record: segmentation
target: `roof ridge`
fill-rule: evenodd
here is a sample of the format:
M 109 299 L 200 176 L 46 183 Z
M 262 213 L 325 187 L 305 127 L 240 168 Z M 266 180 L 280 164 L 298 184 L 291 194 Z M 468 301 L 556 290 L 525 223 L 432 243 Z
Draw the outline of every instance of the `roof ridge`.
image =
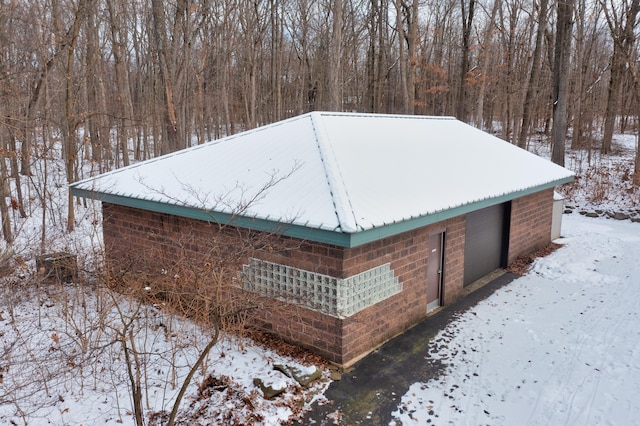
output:
M 422 115 L 400 114 L 382 113 L 360 112 L 332 111 L 314 111 L 307 114 L 317 114 L 320 116 L 329 116 L 352 117 L 386 118 L 402 119 L 423 120 L 457 120 L 456 116 L 449 116 L 445 115 L 441 116 L 433 115 Z
M 361 228 L 358 224 L 349 195 L 345 187 L 344 182 L 335 153 L 332 148 L 330 140 L 326 134 L 321 112 L 311 112 L 309 115 L 316 140 L 317 146 L 323 166 L 328 185 L 338 222 L 342 232 L 349 233 L 357 232 Z

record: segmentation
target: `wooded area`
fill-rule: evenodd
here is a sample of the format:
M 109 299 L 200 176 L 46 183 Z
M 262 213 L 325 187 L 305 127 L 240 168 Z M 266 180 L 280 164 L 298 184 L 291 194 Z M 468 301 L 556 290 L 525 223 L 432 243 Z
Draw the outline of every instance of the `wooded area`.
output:
M 0 146 L 6 161 L 0 162 L 1 197 L 0 208 L 5 241 L 12 241 L 8 210 L 12 207 L 25 215 L 21 180 L 30 175 L 32 167 L 53 149 L 62 149 L 68 183 L 82 178 L 80 163 L 91 162 L 94 172 L 101 172 L 200 143 L 313 110 L 332 110 L 435 115 L 452 115 L 526 148 L 533 134 L 551 136 L 553 161 L 563 165 L 565 142 L 569 136 L 572 148 L 610 152 L 613 132 L 637 131 L 640 91 L 637 36 L 640 0 L 221 0 L 207 1 L 185 0 L 0 0 Z M 68 229 L 73 228 L 73 200 L 69 199 Z M 633 183 L 640 184 L 639 153 Z

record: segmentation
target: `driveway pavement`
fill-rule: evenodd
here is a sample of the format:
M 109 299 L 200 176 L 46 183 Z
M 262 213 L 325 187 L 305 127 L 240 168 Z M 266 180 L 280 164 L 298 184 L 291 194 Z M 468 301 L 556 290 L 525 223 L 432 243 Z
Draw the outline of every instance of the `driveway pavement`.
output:
M 333 382 L 325 393 L 326 398 L 331 402 L 323 405 L 316 404 L 296 425 L 365 425 L 369 426 L 386 425 L 392 420 L 391 413 L 396 410 L 401 397 L 406 393 L 410 385 L 416 382 L 423 382 L 442 373 L 444 366 L 435 360 L 431 359 L 428 352 L 430 340 L 454 318 L 514 279 L 519 276 L 505 272 L 454 303 L 443 308 L 404 333 L 391 340 L 358 362 L 354 367 L 343 374 L 341 380 Z

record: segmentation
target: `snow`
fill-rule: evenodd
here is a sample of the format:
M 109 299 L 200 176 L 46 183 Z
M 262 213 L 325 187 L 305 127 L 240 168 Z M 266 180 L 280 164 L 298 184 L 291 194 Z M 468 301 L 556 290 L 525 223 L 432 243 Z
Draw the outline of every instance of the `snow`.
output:
M 529 274 L 514 281 L 456 319 L 437 335 L 431 343 L 432 356 L 447 364 L 446 373 L 425 383 L 414 383 L 402 398 L 391 424 L 447 424 L 464 425 L 497 424 L 564 425 L 637 424 L 640 414 L 637 396 L 640 391 L 640 264 L 640 224 L 588 218 L 572 215 L 564 217 L 562 247 L 546 258 L 537 260 Z
M 429 117 L 386 115 L 347 115 L 325 113 L 322 123 L 336 157 L 335 172 L 340 176 L 359 228 L 365 230 L 392 223 L 429 215 L 523 191 L 570 178 L 573 173 L 544 159 L 450 117 Z
M 591 211 L 598 210 L 613 212 L 621 211 L 631 213 L 640 211 L 638 204 L 640 197 L 640 187 L 633 187 L 632 178 L 634 170 L 634 157 L 636 149 L 637 137 L 631 134 L 614 134 L 612 145 L 612 153 L 608 155 L 601 155 L 596 149 L 589 152 L 585 150 L 575 151 L 570 149 L 567 153 L 566 163 L 568 168 L 576 172 L 577 177 L 573 183 L 562 187 L 562 192 L 567 198 L 567 204 L 581 210 Z
M 536 262 L 531 273 L 505 287 L 454 322 L 433 341 L 433 356 L 449 365 L 446 374 L 427 383 L 416 383 L 404 396 L 395 415 L 404 424 L 498 424 L 637 424 L 640 412 L 635 397 L 640 389 L 640 338 L 638 328 L 640 225 L 626 221 L 582 218 L 575 213 L 563 217 L 563 249 Z M 34 177 L 24 184 L 28 218 L 22 219 L 12 210 L 17 271 L 0 285 L 0 424 L 133 424 L 131 397 L 122 353 L 114 343 L 114 328 L 95 326 L 101 322 L 117 326 L 119 320 L 104 294 L 97 293 L 90 279 L 79 285 L 45 285 L 38 280 L 32 258 L 41 245 L 47 250 L 78 252 L 81 269 L 94 272 L 100 263 L 101 238 L 99 202 L 76 206 L 76 231 L 63 232 L 66 218 L 66 183 L 59 145 L 33 165 Z M 198 370 L 181 406 L 180 417 L 187 424 L 244 424 L 251 415 L 261 419 L 258 424 L 275 425 L 294 417 L 291 409 L 305 409 L 322 396 L 328 382 L 320 381 L 306 391 L 273 369 L 273 364 L 288 364 L 307 372 L 314 368 L 298 358 L 283 356 L 250 341 L 226 336 L 213 350 L 204 367 Z M 136 333 L 136 342 L 149 353 L 144 385 L 146 413 L 170 409 L 179 384 L 197 353 L 212 334 L 183 319 L 168 316 L 159 308 L 150 306 Z M 638 209 L 638 190 L 629 187 L 628 176 L 637 139 L 631 135 L 615 135 L 613 156 L 601 157 L 595 151 L 589 163 L 585 152 L 567 151 L 567 165 L 579 174 L 576 183 L 560 188 L 568 203 L 589 209 L 621 210 Z M 252 381 L 256 376 L 275 386 L 287 385 L 281 400 L 265 401 Z M 198 388 L 211 374 L 226 384 L 226 391 L 212 390 L 208 398 L 200 398 Z M 301 193 L 316 196 L 317 181 L 304 182 Z M 153 172 L 160 176 L 169 172 L 157 166 Z M 229 190 L 245 191 L 233 181 Z M 93 174 L 93 165 L 87 164 L 83 172 Z M 45 150 L 34 143 L 34 150 Z
M 138 200 L 146 200 L 262 219 L 345 233 L 353 233 L 425 216 L 476 203 L 548 187 L 570 180 L 573 173 L 546 160 L 450 117 L 435 117 L 313 112 L 118 170 L 76 183 L 72 187 L 89 197 L 102 194 Z
M 139 163 L 75 183 L 72 187 L 89 191 L 89 196 L 99 196 L 96 192 L 121 197 L 189 207 L 204 211 L 213 211 L 292 223 L 331 230 L 339 226 L 329 188 L 324 179 L 324 166 L 316 151 L 315 136 L 308 120 L 291 119 Z
M 314 366 L 306 366 L 308 367 L 302 366 L 304 367 L 298 368 L 297 374 L 300 376 L 309 376 L 315 373 L 316 371 L 316 367 Z
M 448 365 L 445 374 L 426 383 L 415 383 L 403 397 L 394 416 L 402 424 L 453 424 L 459 425 L 500 424 L 634 424 L 640 416 L 637 394 L 640 390 L 640 287 L 640 225 L 626 221 L 586 218 L 575 214 L 564 216 L 562 248 L 545 258 L 537 260 L 528 275 L 517 279 L 449 324 L 432 342 L 432 356 Z M 0 325 L 2 347 L 15 340 L 21 350 L 2 358 L 3 375 L 0 390 L 18 404 L 0 403 L 0 424 L 21 423 L 21 410 L 31 424 L 132 424 L 130 399 L 122 357 L 113 346 L 103 352 L 104 358 L 84 355 L 66 314 L 72 298 L 81 299 L 88 308 L 73 316 L 76 326 L 94 343 L 109 341 L 108 333 L 94 328 L 96 305 L 91 292 L 79 292 L 79 287 L 51 287 L 44 298 L 33 297 L 25 292 L 16 299 L 3 296 Z M 264 425 L 277 424 L 291 416 L 291 411 L 278 401 L 266 401 L 256 394 L 252 379 L 260 376 L 267 385 L 286 386 L 285 398 L 293 398 L 300 390 L 294 382 L 271 369 L 274 363 L 287 363 L 307 372 L 313 369 L 244 340 L 227 339 L 215 347 L 205 372 L 197 373 L 184 404 L 183 419 L 198 412 L 210 419 L 224 419 L 230 412 L 237 416 L 249 415 L 241 398 L 250 397 Z M 166 318 L 160 309 L 149 307 L 144 333 L 139 336 L 157 356 L 151 359 L 148 384 L 151 412 L 169 408 L 176 391 L 171 385 L 172 366 L 162 360 L 179 348 L 174 363 L 178 381 L 208 335 L 186 321 Z M 230 377 L 230 391 L 212 393 L 208 401 L 197 400 L 197 386 L 210 374 Z M 327 383 L 323 382 L 305 398 L 320 397 Z M 182 337 L 181 341 L 167 339 L 169 327 Z M 11 324 L 11 311 L 17 322 Z
M 0 276 L 0 425 L 30 424 L 81 425 L 133 425 L 131 387 L 128 381 L 125 362 L 117 333 L 124 326 L 117 306 L 127 318 L 133 316 L 137 305 L 101 287 L 95 277 L 101 268 L 102 242 L 100 203 L 93 201 L 75 205 L 75 231 L 66 233 L 67 187 L 60 143 L 47 148 L 47 155 L 39 155 L 45 149 L 37 142 L 31 147 L 38 152 L 39 160 L 33 164 L 33 177 L 23 183 L 27 218 L 20 218 L 16 210 L 11 210 L 12 228 L 16 241 L 9 248 L 0 239 L 0 254 L 13 253 L 15 274 Z M 287 356 L 247 339 L 224 334 L 193 378 L 177 414 L 182 424 L 251 424 L 247 419 L 260 419 L 260 425 L 276 425 L 293 418 L 321 396 L 329 383 L 323 364 L 318 364 L 325 376 L 305 389 L 273 368 L 276 363 L 304 369 L 313 365 L 303 356 Z M 143 314 L 135 322 L 135 341 L 143 363 L 143 407 L 146 415 L 171 409 L 179 388 L 189 368 L 212 335 L 211 331 L 180 317 L 171 316 L 159 306 L 143 306 Z M 47 252 L 67 251 L 78 255 L 81 282 L 70 284 L 44 283 L 35 268 L 34 256 L 41 253 L 41 248 Z M 278 399 L 265 400 L 253 382 L 254 377 L 287 389 Z M 206 398 L 199 394 L 199 388 L 212 375 L 227 387 L 223 390 L 211 390 Z M 93 174 L 94 164 L 86 163 L 79 173 Z M 153 424 L 146 417 L 145 424 Z
M 74 285 L 43 286 L 38 290 L 15 299 L 5 294 L 0 309 L 0 347 L 3 351 L 0 363 L 0 425 L 21 423 L 23 418 L 30 424 L 135 424 L 132 414 L 131 390 L 118 334 L 123 328 L 122 311 L 126 320 L 133 318 L 139 308 L 144 312 L 134 323 L 135 344 L 142 362 L 144 405 L 146 415 L 171 410 L 178 390 L 187 372 L 212 335 L 191 322 L 165 313 L 157 307 L 136 304 L 122 297 L 114 304 L 112 296 Z M 190 424 L 222 424 L 230 420 L 243 425 L 251 418 L 262 418 L 261 425 L 276 425 L 293 417 L 295 408 L 320 397 L 329 382 L 324 378 L 303 389 L 293 380 L 273 368 L 275 364 L 283 364 L 302 369 L 308 368 L 297 359 L 281 355 L 250 340 L 224 335 L 222 340 L 214 346 L 203 367 L 198 370 L 181 405 L 179 419 Z M 268 386 L 286 391 L 275 400 L 266 400 L 252 381 L 258 377 Z M 212 390 L 202 397 L 198 389 L 209 375 L 218 379 L 227 387 L 222 390 Z

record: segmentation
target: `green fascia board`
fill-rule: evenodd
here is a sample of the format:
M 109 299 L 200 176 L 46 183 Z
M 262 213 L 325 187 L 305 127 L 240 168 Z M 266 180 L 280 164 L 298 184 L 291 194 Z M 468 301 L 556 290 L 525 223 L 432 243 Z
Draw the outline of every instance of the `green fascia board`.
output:
M 222 212 L 204 210 L 193 207 L 166 203 L 157 201 L 134 198 L 126 196 L 111 194 L 71 187 L 72 195 L 85 198 L 133 208 L 200 220 L 213 223 L 233 226 L 287 236 L 300 239 L 325 243 L 345 247 L 350 247 L 350 234 L 323 229 L 312 228 L 293 224 L 279 222 L 271 220 L 231 214 Z
M 478 201 L 427 215 L 416 217 L 353 233 L 345 233 L 338 231 L 308 227 L 301 225 L 283 223 L 271 220 L 203 210 L 192 207 L 172 204 L 86 190 L 71 186 L 72 195 L 119 205 L 221 224 L 226 224 L 243 228 L 277 234 L 304 240 L 318 242 L 346 248 L 351 248 L 410 231 L 488 207 L 506 202 L 567 183 L 573 181 L 573 175 L 563 179 L 557 180 L 528 189 Z
M 573 177 L 567 178 L 532 188 L 478 201 L 427 215 L 409 219 L 379 227 L 366 230 L 353 234 L 352 233 L 351 248 L 384 238 L 410 231 L 472 212 L 478 210 L 498 204 L 504 203 L 515 199 L 561 185 L 572 181 Z

